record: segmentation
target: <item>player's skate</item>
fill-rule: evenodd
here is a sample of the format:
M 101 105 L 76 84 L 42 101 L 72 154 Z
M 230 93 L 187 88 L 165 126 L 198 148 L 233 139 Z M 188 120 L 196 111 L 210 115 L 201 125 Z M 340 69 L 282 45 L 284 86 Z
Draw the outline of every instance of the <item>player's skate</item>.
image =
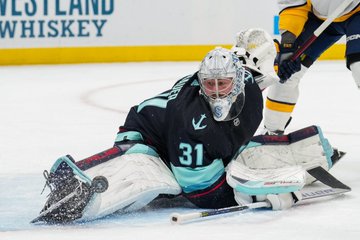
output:
M 333 153 L 331 157 L 332 165 L 336 164 L 339 160 L 343 158 L 346 153 L 346 152 L 341 151 L 336 148 L 333 148 Z
M 75 164 L 71 156 L 67 155 L 67 156 L 59 158 L 55 163 L 49 173 L 45 169 L 44 176 L 46 180 L 46 184 L 44 188 L 48 186 L 51 191 L 45 204 L 38 217 L 31 221 L 31 223 L 41 222 L 50 223 L 64 223 L 73 221 L 82 217 L 83 211 L 94 195 L 94 194 L 105 192 L 108 186 L 107 178 L 100 176 L 96 177 L 92 180 L 81 171 Z
M 285 125 L 283 130 L 278 129 L 276 130 L 272 130 L 268 128 L 265 125 L 260 131 L 258 135 L 265 135 L 280 136 L 285 134 L 285 130 L 288 126 L 290 123 L 292 119 L 292 117 L 290 116 Z

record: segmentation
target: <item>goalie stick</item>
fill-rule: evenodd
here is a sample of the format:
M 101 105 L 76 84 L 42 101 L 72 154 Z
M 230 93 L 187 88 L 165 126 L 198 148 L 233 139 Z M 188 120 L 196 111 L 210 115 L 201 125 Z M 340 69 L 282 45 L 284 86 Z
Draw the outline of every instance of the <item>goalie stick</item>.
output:
M 246 210 L 252 209 L 267 208 L 271 208 L 271 203 L 264 201 L 266 202 L 257 202 L 245 205 L 239 206 L 235 206 L 224 208 L 205 211 L 197 212 L 186 214 L 172 213 L 170 221 L 174 224 L 182 224 L 192 220 L 199 220 L 199 219 L 217 215 L 221 215 L 236 212 L 240 212 Z M 313 191 L 301 191 L 302 197 L 301 202 L 307 200 L 335 195 L 345 193 L 350 191 L 350 189 L 325 188 L 327 189 L 321 189 Z
M 321 182 L 330 187 L 331 188 L 325 188 L 314 190 L 301 190 L 302 198 L 300 202 L 306 201 L 312 199 L 321 198 L 345 193 L 351 191 L 351 188 L 341 182 L 324 169 L 320 167 L 318 167 L 308 170 L 308 173 Z M 266 208 L 270 208 L 271 204 L 266 201 L 262 202 L 257 202 L 245 205 L 239 206 L 235 206 L 224 208 L 191 213 L 187 214 L 183 214 L 175 213 L 171 214 L 170 220 L 172 224 L 180 224 L 185 223 L 192 220 L 200 220 L 200 219 L 212 216 L 220 215 L 252 209 Z

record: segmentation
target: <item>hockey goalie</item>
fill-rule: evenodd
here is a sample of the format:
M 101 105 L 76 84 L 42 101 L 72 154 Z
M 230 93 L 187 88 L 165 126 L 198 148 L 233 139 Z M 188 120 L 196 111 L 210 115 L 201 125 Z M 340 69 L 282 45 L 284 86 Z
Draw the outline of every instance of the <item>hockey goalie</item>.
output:
M 50 192 L 46 203 L 40 214 L 33 222 L 62 223 L 95 219 L 114 213 L 133 211 L 141 208 L 160 196 L 166 197 L 181 195 L 200 208 L 222 208 L 257 201 L 269 201 L 274 210 L 289 208 L 302 197 L 298 193 L 305 185 L 315 181 L 306 171 L 318 167 L 328 170 L 341 155 L 326 140 L 319 127 L 313 126 L 282 136 L 254 136 L 262 120 L 263 102 L 261 90 L 279 80 L 273 66 L 276 52 L 271 36 L 261 29 L 250 29 L 237 34 L 237 45 L 231 50 L 218 47 L 212 50 L 204 57 L 197 72 L 184 77 L 175 83 L 172 88 L 131 108 L 124 124 L 120 127 L 113 147 L 80 161 L 76 161 L 69 155 L 60 157 L 44 175 Z

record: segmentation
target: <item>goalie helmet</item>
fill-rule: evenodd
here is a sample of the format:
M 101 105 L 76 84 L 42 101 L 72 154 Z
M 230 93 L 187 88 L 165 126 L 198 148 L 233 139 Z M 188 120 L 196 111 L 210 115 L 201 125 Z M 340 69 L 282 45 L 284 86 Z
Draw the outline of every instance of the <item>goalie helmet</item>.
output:
M 245 90 L 244 92 L 245 85 L 244 80 L 245 70 L 241 65 L 237 56 L 229 50 L 219 47 L 217 47 L 206 55 L 201 63 L 198 75 L 199 82 L 201 90 L 201 93 L 209 104 L 215 120 L 218 121 L 228 121 L 233 119 L 239 115 L 245 103 Z

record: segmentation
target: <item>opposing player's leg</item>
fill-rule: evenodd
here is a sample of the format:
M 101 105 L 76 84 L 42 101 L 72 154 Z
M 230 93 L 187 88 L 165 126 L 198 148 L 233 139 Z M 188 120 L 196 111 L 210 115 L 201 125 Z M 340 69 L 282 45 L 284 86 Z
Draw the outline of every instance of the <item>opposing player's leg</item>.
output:
M 360 23 L 360 14 L 356 14 L 350 18 L 347 22 L 346 40 L 346 54 L 347 66 L 352 72 L 353 77 L 358 88 L 360 89 L 360 28 L 358 27 Z
M 353 77 L 358 88 L 360 89 L 360 61 L 356 62 L 355 62 L 350 65 L 350 68 L 352 72 Z M 359 55 L 359 60 L 360 58 L 360 53 Z
M 296 104 L 299 97 L 299 89 L 298 87 L 300 80 L 305 74 L 307 70 L 318 58 L 322 53 L 340 39 L 343 34 L 342 32 L 344 29 L 342 25 L 336 23 L 329 26 L 312 44 L 304 53 L 301 57 L 301 70 L 293 75 L 283 84 L 279 83 L 274 84 L 269 87 L 269 90 L 264 113 L 264 126 L 265 128 L 264 133 L 275 134 L 283 133 L 289 121 Z M 296 40 L 296 45 L 300 46 L 305 41 L 311 36 L 313 32 L 322 22 L 310 13 L 307 23 L 305 25 L 304 30 Z
M 264 126 L 266 130 L 265 134 L 266 133 L 273 134 L 282 134 L 290 118 L 299 97 L 299 84 L 300 80 L 308 69 L 306 67 L 302 66 L 301 70 L 293 75 L 287 82 L 283 83 L 278 82 L 270 86 L 268 92 L 264 113 Z
M 41 221 L 54 223 L 58 223 L 73 221 L 78 219 L 83 220 L 94 219 L 119 211 L 132 211 L 140 208 L 146 205 L 161 194 L 177 195 L 181 193 L 181 189 L 171 172 L 153 149 L 140 143 L 135 143 L 131 141 L 123 141 L 112 148 L 76 163 L 72 160 L 70 156 L 63 157 L 57 160 L 47 176 L 47 184 L 51 190 L 48 200 L 36 221 Z

